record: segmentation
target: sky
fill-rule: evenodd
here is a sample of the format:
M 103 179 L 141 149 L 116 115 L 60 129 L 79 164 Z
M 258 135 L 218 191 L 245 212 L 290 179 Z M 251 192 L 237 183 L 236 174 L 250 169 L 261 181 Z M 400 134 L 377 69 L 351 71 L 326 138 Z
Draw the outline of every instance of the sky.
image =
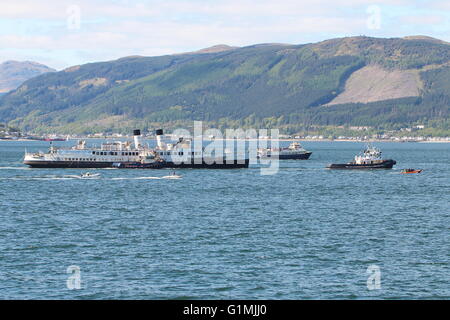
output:
M 71 66 L 91 62 L 111 60 L 130 55 L 153 56 L 193 51 L 219 44 L 235 46 L 245 46 L 260 43 L 283 43 L 298 44 L 322 41 L 330 38 L 362 35 L 378 37 L 401 37 L 411 35 L 426 35 L 450 42 L 450 0 L 317 0 L 313 1 L 293 0 L 51 0 L 0 0 L 0 62 L 8 60 L 27 60 L 39 62 L 59 70 Z

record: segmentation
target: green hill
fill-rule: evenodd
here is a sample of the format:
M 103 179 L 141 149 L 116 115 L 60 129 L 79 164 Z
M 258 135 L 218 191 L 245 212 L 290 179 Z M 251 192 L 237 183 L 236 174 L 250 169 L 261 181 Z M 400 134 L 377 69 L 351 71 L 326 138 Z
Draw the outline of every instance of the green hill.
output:
M 166 127 L 191 124 L 190 120 L 203 120 L 216 127 L 235 126 L 282 127 L 289 131 L 312 125 L 356 125 L 390 127 L 430 121 L 437 123 L 450 117 L 450 45 L 432 38 L 420 37 L 387 39 L 364 37 L 353 37 L 328 40 L 313 44 L 297 45 L 265 44 L 240 48 L 224 47 L 219 50 L 206 50 L 192 53 L 154 57 L 127 57 L 114 61 L 95 63 L 72 67 L 59 72 L 45 74 L 26 81 L 22 86 L 0 98 L 0 120 L 25 130 L 70 132 L 111 131 L 125 131 L 137 126 L 145 129 L 162 124 Z M 363 84 L 370 80 L 371 84 Z

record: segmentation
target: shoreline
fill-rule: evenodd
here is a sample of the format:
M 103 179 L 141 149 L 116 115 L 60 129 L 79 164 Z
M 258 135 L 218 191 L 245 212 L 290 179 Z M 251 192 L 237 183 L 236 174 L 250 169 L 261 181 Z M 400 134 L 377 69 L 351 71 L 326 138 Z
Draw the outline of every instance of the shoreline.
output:
M 297 139 L 292 138 L 288 139 L 260 139 L 260 141 L 271 141 L 269 140 L 284 142 L 292 142 L 296 141 L 309 142 L 350 142 L 367 143 L 376 142 L 405 143 L 450 143 L 450 140 L 431 140 L 411 141 L 405 140 L 401 141 L 397 140 L 371 139 L 366 140 L 344 139 Z M 100 140 L 123 139 L 131 139 L 134 137 L 103 137 L 101 138 L 85 137 L 76 138 L 70 139 L 66 141 L 52 141 L 55 142 L 63 142 L 81 140 Z M 53 142 L 51 141 L 38 140 L 30 139 L 0 139 L 0 141 L 28 142 L 34 141 L 39 142 Z M 218 138 L 214 140 L 222 140 L 224 141 L 229 140 L 233 140 L 235 139 L 223 138 Z M 156 140 L 156 138 L 143 137 L 144 140 Z M 240 141 L 246 140 L 245 141 L 257 140 L 259 139 L 236 139 Z M 203 141 L 214 141 L 208 138 L 204 138 Z

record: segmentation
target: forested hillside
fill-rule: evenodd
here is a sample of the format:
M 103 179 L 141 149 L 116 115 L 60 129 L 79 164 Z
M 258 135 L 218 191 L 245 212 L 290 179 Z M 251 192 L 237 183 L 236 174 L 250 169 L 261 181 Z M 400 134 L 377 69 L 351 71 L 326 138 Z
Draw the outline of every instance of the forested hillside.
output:
M 94 63 L 72 67 L 60 72 L 45 74 L 29 80 L 16 90 L 0 98 L 0 120 L 25 130 L 69 132 L 82 133 L 96 131 L 126 131 L 134 127 L 149 128 L 162 125 L 171 127 L 189 124 L 191 120 L 202 120 L 213 126 L 221 127 L 250 126 L 268 127 L 279 126 L 291 131 L 309 125 L 362 125 L 388 127 L 414 123 L 448 119 L 450 114 L 450 45 L 434 39 L 384 39 L 364 37 L 353 37 L 328 40 L 320 43 L 301 45 L 266 44 L 240 48 L 233 48 L 159 57 L 130 57 L 108 62 Z M 376 66 L 384 71 L 417 75 L 417 88 L 403 89 L 401 81 L 392 83 L 401 98 L 387 100 L 382 94 L 372 95 L 372 102 L 364 103 L 350 97 L 352 103 L 328 104 L 348 89 L 347 81 L 353 73 L 367 66 Z

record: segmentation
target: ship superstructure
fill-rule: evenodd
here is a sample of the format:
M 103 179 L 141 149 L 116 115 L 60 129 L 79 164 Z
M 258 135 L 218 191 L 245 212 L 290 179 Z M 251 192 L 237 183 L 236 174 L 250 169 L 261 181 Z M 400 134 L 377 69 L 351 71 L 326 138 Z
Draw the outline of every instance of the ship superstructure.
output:
M 202 146 L 200 148 L 194 149 L 190 140 L 186 139 L 180 138 L 177 143 L 170 144 L 163 141 L 163 131 L 160 129 L 156 131 L 157 145 L 155 148 L 151 148 L 147 145 L 143 145 L 140 139 L 140 130 L 134 130 L 134 143 L 119 141 L 103 143 L 99 148 L 91 147 L 87 147 L 84 140 L 77 141 L 79 143 L 71 148 L 58 148 L 51 145 L 48 152 L 25 153 L 24 163 L 32 167 L 43 168 L 106 168 L 110 167 L 121 168 L 228 168 L 244 168 L 249 166 L 249 159 L 244 155 L 226 155 L 211 157 L 206 155 Z
M 288 147 L 284 148 L 262 148 L 258 149 L 258 158 L 273 158 L 277 157 L 281 160 L 287 160 L 291 159 L 296 160 L 307 160 L 311 156 L 312 152 L 308 151 L 303 148 L 299 142 L 292 142 Z

